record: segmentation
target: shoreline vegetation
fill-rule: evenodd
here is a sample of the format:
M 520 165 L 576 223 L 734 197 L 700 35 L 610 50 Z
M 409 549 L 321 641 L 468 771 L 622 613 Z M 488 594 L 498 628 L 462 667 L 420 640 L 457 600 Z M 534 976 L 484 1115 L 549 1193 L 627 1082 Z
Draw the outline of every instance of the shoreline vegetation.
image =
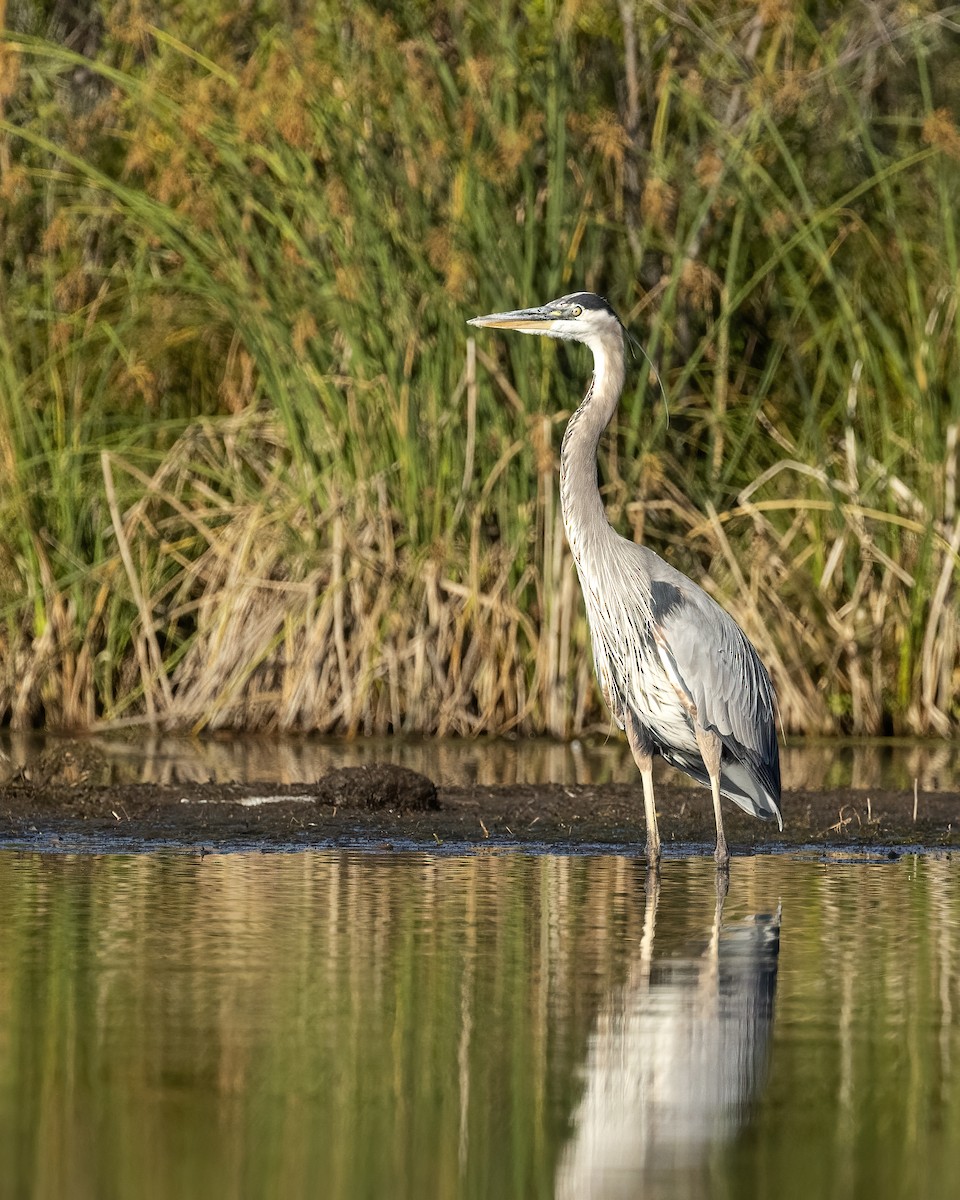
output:
M 0 369 L 0 722 L 21 729 L 173 728 L 570 735 L 610 727 L 594 682 L 587 627 L 556 499 L 558 441 L 590 371 L 585 354 L 529 339 L 472 341 L 466 318 L 587 287 L 607 295 L 643 346 L 601 453 L 600 478 L 611 522 L 691 575 L 737 617 L 771 671 L 788 733 L 955 735 L 960 723 L 960 512 L 957 475 L 960 420 L 960 52 L 957 18 L 930 0 L 840 7 L 772 0 L 754 4 L 506 3 L 489 10 L 402 0 L 388 18 L 374 5 L 265 0 L 253 7 L 184 0 L 172 20 L 158 3 L 91 4 L 81 19 L 68 3 L 0 0 Z

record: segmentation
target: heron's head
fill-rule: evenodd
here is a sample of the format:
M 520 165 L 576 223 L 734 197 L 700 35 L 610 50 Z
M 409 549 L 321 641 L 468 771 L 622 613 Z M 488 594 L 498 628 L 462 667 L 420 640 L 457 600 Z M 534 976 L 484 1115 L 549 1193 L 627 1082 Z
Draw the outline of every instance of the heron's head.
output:
M 580 291 L 562 297 L 539 307 L 491 314 L 474 318 L 467 323 L 476 326 L 509 329 L 559 339 L 579 341 L 594 347 L 605 345 L 614 337 L 621 344 L 625 334 L 624 328 L 617 315 L 605 299 L 593 293 Z

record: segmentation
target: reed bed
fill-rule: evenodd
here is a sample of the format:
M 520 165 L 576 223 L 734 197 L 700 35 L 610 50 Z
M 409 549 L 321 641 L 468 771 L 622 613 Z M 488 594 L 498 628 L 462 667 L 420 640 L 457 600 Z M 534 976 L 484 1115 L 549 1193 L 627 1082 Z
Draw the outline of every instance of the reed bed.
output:
M 321 4 L 309 21 L 270 3 L 243 20 L 183 10 L 178 28 L 152 25 L 136 5 L 64 35 L 23 4 L 0 57 L 0 456 L 0 717 L 15 726 L 242 728 L 352 732 L 578 732 L 609 727 L 593 682 L 587 631 L 555 494 L 558 440 L 589 367 L 581 355 L 534 342 L 467 339 L 465 317 L 585 286 L 605 291 L 646 345 L 602 454 L 601 480 L 612 521 L 693 575 L 734 613 L 771 667 L 788 731 L 953 733 L 960 713 L 959 515 L 960 341 L 955 196 L 960 193 L 960 137 L 950 24 L 936 7 L 883 5 L 828 21 L 797 5 L 639 7 L 572 5 L 491 20 L 403 5 L 390 19 L 361 3 L 343 20 Z

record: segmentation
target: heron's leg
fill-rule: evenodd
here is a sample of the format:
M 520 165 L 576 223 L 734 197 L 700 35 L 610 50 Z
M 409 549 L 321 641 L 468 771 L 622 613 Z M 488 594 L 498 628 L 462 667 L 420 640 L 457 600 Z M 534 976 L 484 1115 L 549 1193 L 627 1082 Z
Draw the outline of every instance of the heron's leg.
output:
M 661 845 L 656 812 L 653 784 L 653 753 L 636 722 L 629 715 L 626 722 L 627 738 L 636 763 L 640 771 L 642 782 L 647 835 L 646 846 L 648 864 L 651 868 L 658 869 L 661 856 Z
M 715 858 L 718 868 L 727 868 L 729 864 L 729 855 L 723 827 L 720 792 L 721 754 L 721 742 L 719 736 L 696 725 L 696 735 L 698 746 L 710 779 L 717 833 L 717 840 Z
M 641 766 L 641 777 L 643 789 L 646 826 L 647 830 L 647 855 L 650 866 L 658 869 L 661 856 L 661 845 L 656 812 L 653 785 L 652 756 L 646 755 L 646 766 Z

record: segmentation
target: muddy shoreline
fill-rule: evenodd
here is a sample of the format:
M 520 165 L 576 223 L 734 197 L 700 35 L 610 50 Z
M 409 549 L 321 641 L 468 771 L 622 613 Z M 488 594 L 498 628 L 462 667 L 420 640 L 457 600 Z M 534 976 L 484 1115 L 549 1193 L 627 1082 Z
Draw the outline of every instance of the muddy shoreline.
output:
M 644 837 L 640 784 L 433 787 L 428 780 L 414 787 L 409 779 L 387 780 L 388 786 L 370 787 L 371 779 L 339 773 L 313 784 L 220 783 L 91 785 L 19 781 L 0 786 L 0 847 L 100 851 L 179 849 L 201 852 L 339 847 L 455 849 L 511 847 L 577 852 L 593 849 L 642 853 Z M 819 793 L 796 791 L 783 794 L 784 830 L 750 817 L 725 803 L 726 832 L 733 855 L 815 847 L 895 854 L 910 849 L 945 852 L 960 845 L 960 801 L 954 792 L 921 792 L 915 800 L 911 792 L 846 788 Z M 714 832 L 708 792 L 682 787 L 660 787 L 657 797 L 665 855 L 712 853 Z

